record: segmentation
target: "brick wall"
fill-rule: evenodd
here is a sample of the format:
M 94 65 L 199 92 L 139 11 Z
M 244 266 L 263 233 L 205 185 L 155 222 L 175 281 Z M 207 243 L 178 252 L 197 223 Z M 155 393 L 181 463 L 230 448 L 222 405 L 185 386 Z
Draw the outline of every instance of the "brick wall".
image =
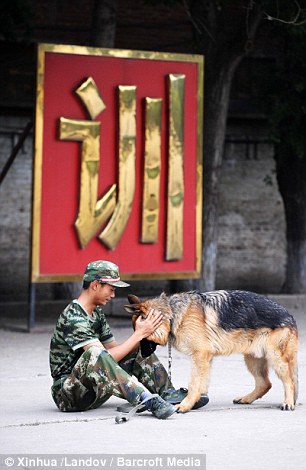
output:
M 230 138 L 234 142 L 226 144 L 221 176 L 219 214 L 220 218 L 219 223 L 217 274 L 217 288 L 239 288 L 265 292 L 276 293 L 280 292 L 285 276 L 286 250 L 285 223 L 283 203 L 278 191 L 275 172 L 275 163 L 273 159 L 273 145 L 267 141 L 259 128 L 247 128 L 239 127 Z
M 23 147 L 10 169 L 0 187 L 0 196 L 1 200 L 0 209 L 0 223 L 1 227 L 0 238 L 0 279 L 1 291 L 0 298 L 10 300 L 18 300 L 26 295 L 28 274 L 29 270 L 29 251 L 31 188 L 32 146 L 32 142 L 31 137 L 27 138 Z M 6 116 L 5 118 L 0 118 L 0 164 L 2 169 L 12 150 L 17 141 L 20 134 L 28 122 L 27 118 L 15 118 Z

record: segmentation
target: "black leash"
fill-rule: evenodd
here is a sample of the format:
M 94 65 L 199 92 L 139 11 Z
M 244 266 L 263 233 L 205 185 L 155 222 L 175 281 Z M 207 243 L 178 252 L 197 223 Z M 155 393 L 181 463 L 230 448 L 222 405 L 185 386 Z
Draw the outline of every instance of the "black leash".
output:
M 171 338 L 169 334 L 168 345 L 168 377 L 170 382 L 171 382 L 172 374 L 171 370 L 172 366 L 172 351 Z

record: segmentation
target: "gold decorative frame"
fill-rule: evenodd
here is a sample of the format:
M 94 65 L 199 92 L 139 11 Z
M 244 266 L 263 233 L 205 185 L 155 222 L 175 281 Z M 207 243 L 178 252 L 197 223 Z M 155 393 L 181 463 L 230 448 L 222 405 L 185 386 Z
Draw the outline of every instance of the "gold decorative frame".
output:
M 96 48 L 80 46 L 41 44 L 38 47 L 36 99 L 35 142 L 35 158 L 33 170 L 33 189 L 31 267 L 31 282 L 52 282 L 79 281 L 82 277 L 82 273 L 68 274 L 53 273 L 48 275 L 40 273 L 40 246 L 42 177 L 43 154 L 43 130 L 44 126 L 43 117 L 44 98 L 45 54 L 50 53 L 71 54 L 112 57 L 126 59 L 144 59 L 190 62 L 197 64 L 197 123 L 196 164 L 197 168 L 196 185 L 196 250 L 195 271 L 181 272 L 138 273 L 125 271 L 121 273 L 125 279 L 172 279 L 199 278 L 201 274 L 202 244 L 202 206 L 203 138 L 203 122 L 204 60 L 203 56 L 194 55 L 154 52 Z

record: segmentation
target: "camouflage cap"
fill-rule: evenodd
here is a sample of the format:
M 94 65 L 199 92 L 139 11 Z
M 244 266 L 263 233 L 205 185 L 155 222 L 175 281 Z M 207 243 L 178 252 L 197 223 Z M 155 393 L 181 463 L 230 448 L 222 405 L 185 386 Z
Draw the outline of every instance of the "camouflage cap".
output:
M 116 287 L 128 287 L 128 284 L 120 280 L 119 269 L 117 265 L 111 262 L 103 260 L 99 260 L 95 261 L 89 263 L 86 268 L 83 278 L 84 282 L 85 281 L 91 282 L 95 280 L 109 284 Z

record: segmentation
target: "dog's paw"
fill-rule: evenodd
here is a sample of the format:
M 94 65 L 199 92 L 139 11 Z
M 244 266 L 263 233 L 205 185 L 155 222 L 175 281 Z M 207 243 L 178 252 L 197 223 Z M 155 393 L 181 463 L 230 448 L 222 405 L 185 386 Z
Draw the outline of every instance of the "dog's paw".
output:
M 295 409 L 295 405 L 293 404 L 283 403 L 280 408 L 283 411 L 293 411 Z
M 250 404 L 253 402 L 249 400 L 244 397 L 239 397 L 241 398 L 237 398 L 233 399 L 233 403 L 236 404 Z
M 181 405 L 176 405 L 177 411 L 179 413 L 185 413 L 189 411 L 190 411 L 191 407 L 183 406 L 180 404 Z
M 192 407 L 194 403 L 190 403 L 188 400 L 188 402 L 184 399 L 180 404 L 176 405 L 176 407 L 179 413 L 185 413 L 191 410 Z

